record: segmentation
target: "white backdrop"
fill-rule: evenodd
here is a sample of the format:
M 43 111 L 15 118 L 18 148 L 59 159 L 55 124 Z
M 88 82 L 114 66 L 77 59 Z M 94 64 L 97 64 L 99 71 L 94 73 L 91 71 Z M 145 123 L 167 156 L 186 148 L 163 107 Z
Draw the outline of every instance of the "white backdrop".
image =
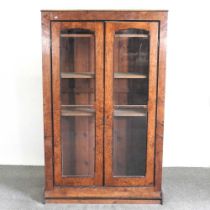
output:
M 41 52 L 41 28 L 40 9 L 134 9 L 138 10 L 143 9 L 169 9 L 168 34 L 167 75 L 166 92 L 166 102 L 164 146 L 164 166 L 195 166 L 210 167 L 210 161 L 210 72 L 210 17 L 208 1 L 200 0 L 201 1 L 143 0 L 105 0 L 107 1 L 87 0 L 68 1 L 62 0 L 48 0 L 26 1 L 28 0 L 11 1 L 7 0 L 0 3 L 1 10 L 0 15 L 1 22 L 0 27 L 0 68 L 1 72 L 0 81 L 0 94 L 1 98 L 0 109 L 0 164 L 40 165 L 44 164 L 43 136 L 42 85 Z

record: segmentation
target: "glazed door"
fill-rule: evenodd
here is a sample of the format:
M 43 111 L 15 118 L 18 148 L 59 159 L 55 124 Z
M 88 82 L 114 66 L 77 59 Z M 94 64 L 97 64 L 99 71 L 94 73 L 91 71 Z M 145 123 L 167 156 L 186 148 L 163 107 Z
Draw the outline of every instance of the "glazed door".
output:
M 103 175 L 103 90 L 103 48 L 104 44 L 103 33 L 103 23 L 89 22 L 52 22 L 52 80 L 53 102 L 54 143 L 54 179 L 56 185 L 84 186 L 95 185 L 102 185 Z
M 105 150 L 105 185 L 110 186 L 146 186 L 153 185 L 154 181 L 154 153 L 156 109 L 156 98 L 158 42 L 158 24 L 151 22 L 106 22 L 105 59 Z

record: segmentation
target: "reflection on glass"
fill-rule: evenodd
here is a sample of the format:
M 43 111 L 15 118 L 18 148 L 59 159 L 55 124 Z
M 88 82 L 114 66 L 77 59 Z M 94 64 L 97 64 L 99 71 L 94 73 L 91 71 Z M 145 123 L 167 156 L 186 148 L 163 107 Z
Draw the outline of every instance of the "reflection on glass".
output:
M 113 89 L 114 91 L 113 95 L 114 105 L 113 146 L 113 176 L 145 176 L 146 171 L 147 131 L 147 115 L 148 93 L 149 58 L 149 35 L 148 31 L 137 29 L 118 30 L 115 34 L 114 41 L 114 85 Z
M 119 105 L 147 105 L 148 99 L 148 80 L 147 78 L 145 79 L 115 79 L 114 84 L 114 104 Z
M 118 31 L 115 35 L 114 44 L 114 79 L 115 77 L 114 84 L 114 100 L 115 104 L 147 104 L 148 96 L 148 84 L 149 52 L 149 36 L 148 32 L 143 30 L 137 29 L 130 29 L 126 30 L 122 30 Z
M 95 152 L 94 153 L 95 145 L 95 110 L 93 106 L 95 99 L 95 75 L 94 56 L 95 58 L 94 49 L 94 44 L 95 40 L 93 31 L 79 29 L 66 29 L 61 31 L 60 38 L 60 72 L 61 78 L 60 82 L 61 96 L 61 127 L 62 149 L 62 176 L 94 176 Z

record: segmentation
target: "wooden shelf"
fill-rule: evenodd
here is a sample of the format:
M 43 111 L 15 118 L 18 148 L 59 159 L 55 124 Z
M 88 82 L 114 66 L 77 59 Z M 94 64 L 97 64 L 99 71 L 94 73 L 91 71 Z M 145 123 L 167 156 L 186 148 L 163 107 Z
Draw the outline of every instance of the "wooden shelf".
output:
M 79 38 L 88 37 L 92 37 L 95 35 L 93 34 L 61 34 L 60 36 L 65 38 L 69 38 L 67 37 L 72 38 Z
M 76 93 L 83 94 L 94 94 L 95 93 L 95 89 L 93 88 L 72 88 L 70 89 L 66 89 L 62 90 L 62 92 L 60 93 L 65 94 L 78 94 Z
M 147 109 L 148 106 L 146 105 L 114 105 L 114 108 L 117 109 L 129 109 L 142 108 Z
M 130 72 L 126 73 L 121 72 L 118 72 L 114 73 L 114 78 L 120 79 L 121 78 L 127 78 L 140 79 L 147 78 L 147 76 L 142 74 L 136 73 L 135 72 L 133 73 Z
M 114 112 L 114 116 L 121 117 L 131 116 L 136 117 L 142 117 L 140 116 L 145 117 L 147 114 L 147 109 L 141 108 L 137 109 L 136 108 L 132 109 L 115 109 Z
M 65 106 L 63 105 L 61 109 L 61 116 L 93 116 L 95 112 L 95 110 L 94 109 L 83 106 L 75 106 L 77 107 L 73 106 L 75 107 L 71 106 L 67 106 L 69 105 Z
M 91 72 L 85 72 L 79 73 L 75 73 L 69 72 L 71 73 L 67 72 L 69 73 L 61 73 L 61 78 L 82 78 L 80 79 L 87 78 L 94 78 L 95 77 L 95 73 Z
M 149 38 L 149 36 L 145 34 L 115 34 L 115 37 L 119 37 L 132 38 L 136 38 L 134 37 L 141 38 Z
M 94 105 L 61 105 L 61 106 L 63 109 L 68 108 L 74 108 L 72 109 L 77 108 L 75 109 L 80 108 L 90 108 L 90 109 L 94 108 Z

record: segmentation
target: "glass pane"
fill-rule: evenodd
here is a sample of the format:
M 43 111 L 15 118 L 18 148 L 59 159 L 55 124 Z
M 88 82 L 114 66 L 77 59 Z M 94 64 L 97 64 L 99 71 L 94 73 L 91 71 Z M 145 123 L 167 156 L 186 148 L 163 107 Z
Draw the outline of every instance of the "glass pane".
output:
M 148 32 L 136 29 L 129 29 L 120 31 L 115 34 L 114 45 L 114 79 L 115 77 L 114 84 L 114 104 L 129 104 L 133 105 L 142 104 L 147 104 L 148 96 L 148 85 L 149 51 L 149 37 Z
M 62 79 L 61 82 L 61 104 L 64 105 L 90 105 L 94 104 L 95 98 L 95 80 L 93 79 Z
M 79 73 L 94 72 L 94 36 L 93 32 L 92 32 L 88 30 L 76 29 L 73 29 L 69 30 L 64 30 L 61 32 L 60 43 L 60 55 L 61 63 L 60 61 L 61 66 L 60 66 L 62 74 L 63 73 Z
M 92 31 L 80 29 L 66 29 L 61 32 L 60 37 L 60 51 L 61 91 L 61 127 L 62 149 L 62 176 L 94 176 L 95 152 L 95 110 L 93 106 L 95 99 L 95 85 L 94 46 L 94 34 Z
M 94 115 L 90 116 L 67 116 L 61 118 L 62 142 L 62 172 L 63 176 L 94 176 L 94 159 L 95 153 L 94 155 L 95 143 L 95 119 Z
M 114 160 L 113 172 L 114 176 L 145 176 L 146 164 L 146 143 L 147 117 L 131 117 L 114 117 L 114 133 L 113 162 Z
M 113 138 L 113 176 L 145 176 L 146 168 L 147 135 L 147 116 L 148 94 L 149 57 L 149 35 L 148 31 L 137 29 L 118 30 L 115 34 L 114 41 L 114 85 L 113 89 L 114 113 Z
M 148 80 L 146 79 L 115 79 L 114 82 L 114 104 L 117 105 L 147 105 L 148 97 Z

